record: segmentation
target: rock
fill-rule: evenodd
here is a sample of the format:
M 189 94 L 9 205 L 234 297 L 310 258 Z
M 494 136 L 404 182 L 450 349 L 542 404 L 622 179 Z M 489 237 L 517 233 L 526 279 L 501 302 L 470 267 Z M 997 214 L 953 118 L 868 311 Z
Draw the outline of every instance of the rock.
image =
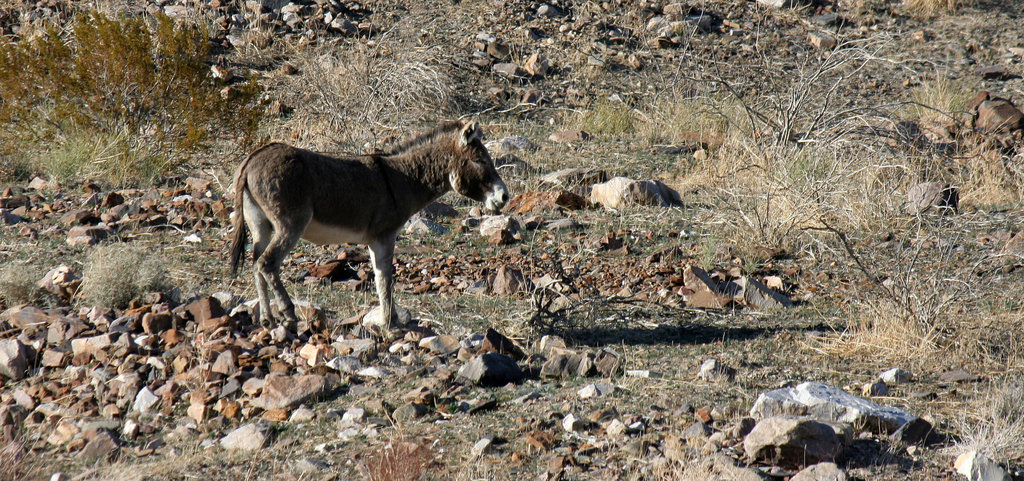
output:
M 891 433 L 916 417 L 908 412 L 893 408 L 881 406 L 867 400 L 853 396 L 838 388 L 818 383 L 805 382 L 794 388 L 785 388 L 762 393 L 755 402 L 749 414 L 756 419 L 762 419 L 783 414 L 808 415 L 820 421 L 836 421 L 852 424 L 858 429 L 866 429 L 876 433 Z
M 893 368 L 880 374 L 879 379 L 888 385 L 895 385 L 908 383 L 912 379 L 912 374 L 908 371 L 898 368 Z
M 525 71 L 531 76 L 540 77 L 546 75 L 549 69 L 549 63 L 546 58 L 534 52 L 526 61 L 524 67 Z
M 774 290 L 750 277 L 745 276 L 733 281 L 740 288 L 741 298 L 744 304 L 751 307 L 763 310 L 767 310 L 790 307 L 794 305 L 792 301 L 786 296 Z
M 381 310 L 378 304 L 363 316 L 361 322 L 363 326 L 375 332 L 384 324 L 381 321 Z M 397 305 L 393 306 L 393 322 L 392 327 L 396 328 L 410 324 L 412 321 L 412 315 L 408 310 Z M 360 340 L 370 342 L 372 345 L 372 340 Z
M 441 202 L 435 201 L 420 210 L 420 215 L 429 219 L 448 218 L 458 217 L 460 214 L 455 208 L 448 204 Z
M 364 368 L 364 365 L 359 359 L 353 356 L 340 356 L 332 359 L 326 363 L 327 367 L 334 369 L 347 374 L 353 374 Z
M 954 212 L 958 211 L 959 194 L 957 188 L 945 183 L 937 182 L 922 182 L 910 188 L 907 193 L 907 198 L 904 209 L 911 213 L 923 213 L 928 211 L 933 208 L 940 210 L 948 209 Z
M 80 432 L 80 428 L 73 424 L 67 421 L 60 421 L 50 432 L 46 439 L 47 442 L 56 446 L 62 446 L 68 443 Z
M 28 372 L 30 364 L 30 348 L 17 339 L 5 339 L 0 341 L 0 374 L 12 380 L 19 380 L 25 377 Z
M 366 413 L 365 409 L 361 408 L 349 408 L 342 416 L 342 422 L 358 423 L 362 423 L 366 417 Z
M 802 470 L 792 477 L 789 481 L 847 481 L 847 476 L 835 463 L 829 462 L 825 462 L 810 466 Z
M 275 409 L 293 409 L 310 398 L 321 394 L 328 388 L 326 380 L 323 376 L 313 374 L 292 376 L 273 373 L 265 377 L 261 395 L 251 403 L 255 406 L 266 410 Z
M 975 74 L 984 79 L 1001 80 L 1008 78 L 1010 75 L 1006 67 L 1002 65 L 980 65 L 975 68 Z
M 11 226 L 21 223 L 24 220 L 19 216 L 7 209 L 0 208 L 0 225 Z
M 82 278 L 73 272 L 70 266 L 62 264 L 48 271 L 37 283 L 38 287 L 48 292 L 64 299 L 70 299 L 76 293 L 82 282 Z
M 942 373 L 938 376 L 940 381 L 945 383 L 972 382 L 978 380 L 978 376 L 970 373 L 962 369 L 956 369 L 948 371 Z
M 523 379 L 523 373 L 515 361 L 511 357 L 496 353 L 488 352 L 475 357 L 458 371 L 458 377 L 472 383 L 487 386 L 500 386 Z
M 908 422 L 892 433 L 889 437 L 890 441 L 911 445 L 929 442 L 929 437 L 933 436 L 933 426 L 927 421 L 920 418 L 915 418 Z
M 611 394 L 615 392 L 615 386 L 609 383 L 599 383 L 595 384 L 588 384 L 579 390 L 577 394 L 582 399 L 589 399 L 595 397 L 602 397 Z
M 194 301 L 186 306 L 187 312 L 191 315 L 193 320 L 198 324 L 203 324 L 211 319 L 220 317 L 226 315 L 219 301 L 216 297 L 209 296 Z
M 445 233 L 448 229 L 447 227 L 422 217 L 415 216 L 406 223 L 403 231 L 407 234 L 421 234 L 440 235 Z
M 289 422 L 298 423 L 303 423 L 311 421 L 316 418 L 315 412 L 311 409 L 305 407 L 301 407 L 292 412 L 289 418 Z
M 187 416 L 193 420 L 198 424 L 200 424 L 204 422 L 208 414 L 208 408 L 205 404 L 198 403 L 189 405 L 186 411 Z
M 439 335 L 437 336 L 429 336 L 422 339 L 418 344 L 420 348 L 425 349 L 434 354 L 443 356 L 457 352 L 460 346 L 459 340 L 455 337 L 450 335 Z
M 119 454 L 120 448 L 120 444 L 116 437 L 105 430 L 100 430 L 91 438 L 80 453 L 80 457 L 89 461 L 104 460 L 112 460 Z
M 558 143 L 578 143 L 587 141 L 591 139 L 591 135 L 585 131 L 572 129 L 567 129 L 554 132 L 549 136 L 548 140 Z
M 691 443 L 691 445 L 698 446 L 702 446 L 709 436 L 713 433 L 713 429 L 708 426 L 704 423 L 699 421 L 694 422 L 683 432 L 682 437 Z
M 68 233 L 67 243 L 71 246 L 75 247 L 88 246 L 94 245 L 113 234 L 113 230 L 108 227 L 96 225 L 98 226 L 76 226 L 71 228 Z
M 480 345 L 479 353 L 490 352 L 494 352 L 512 357 L 514 359 L 519 360 L 526 359 L 526 354 L 513 341 L 492 328 L 488 328 L 484 335 L 484 338 Z
M 254 423 L 248 424 L 238 427 L 222 438 L 220 440 L 221 446 L 229 450 L 256 451 L 263 448 L 267 443 L 269 439 L 270 425 L 261 421 Z
M 762 419 L 746 437 L 743 444 L 745 454 L 749 460 L 787 466 L 798 466 L 825 461 L 834 461 L 841 453 L 840 441 L 834 430 L 827 425 L 810 419 L 793 416 L 776 416 Z
M 487 435 L 482 438 L 475 443 L 471 449 L 471 456 L 475 458 L 480 456 L 486 453 L 492 444 L 495 438 L 493 435 Z
M 757 4 L 771 8 L 793 8 L 809 4 L 811 0 L 757 0 Z
M 879 381 L 872 383 L 866 383 L 862 388 L 861 394 L 866 397 L 880 396 L 884 396 L 889 393 L 889 389 L 885 382 L 881 381 Z
M 537 148 L 527 138 L 516 135 L 511 135 L 498 140 L 488 141 L 485 145 L 489 153 L 493 156 L 499 155 L 512 154 L 523 151 L 531 151 Z
M 398 423 L 410 422 L 423 416 L 429 411 L 426 405 L 418 403 L 408 403 L 396 409 L 392 414 L 392 418 Z
M 173 327 L 173 315 L 169 312 L 147 312 L 142 317 L 141 322 L 141 326 L 144 332 L 148 334 L 158 334 Z
M 562 426 L 565 431 L 571 433 L 579 431 L 585 428 L 586 424 L 584 420 L 570 413 L 563 418 L 562 422 Z
M 310 478 L 314 478 L 316 474 L 326 471 L 330 468 L 330 465 L 321 459 L 306 457 L 297 460 L 292 463 L 291 468 L 293 472 L 301 477 L 304 476 Z
M 831 50 L 836 46 L 837 42 L 833 36 L 823 32 L 810 32 L 808 35 L 808 41 L 812 47 L 818 50 Z
M 600 351 L 597 356 L 594 363 L 595 367 L 600 374 L 605 377 L 612 377 L 620 371 L 621 365 L 620 355 L 616 351 L 606 348 Z
M 498 269 L 491 283 L 491 291 L 494 295 L 503 296 L 516 296 L 528 292 L 532 286 L 531 284 L 519 270 L 502 265 Z
M 735 369 L 732 368 L 721 363 L 714 359 L 708 359 L 702 363 L 698 376 L 701 379 L 708 382 L 713 382 L 722 380 L 731 382 L 734 378 L 736 373 Z
M 581 186 L 588 186 L 608 180 L 608 173 L 604 170 L 593 168 L 567 168 L 543 175 L 539 180 L 543 183 L 551 185 L 568 187 Z
M 489 237 L 502 231 L 506 231 L 512 234 L 519 232 L 520 228 L 518 221 L 511 217 L 506 215 L 485 216 L 480 223 L 480 234 L 485 237 Z
M 558 191 L 540 192 L 526 192 L 517 196 L 508 203 L 505 209 L 506 212 L 521 214 L 558 209 L 575 210 L 585 209 L 588 205 L 587 199 L 577 194 L 563 190 Z
M 1011 477 L 1004 469 L 994 462 L 989 459 L 983 454 L 976 451 L 969 451 L 958 456 L 954 463 L 954 467 L 958 473 L 964 475 L 968 481 L 1011 481 Z
M 595 204 L 599 204 L 610 209 L 618 209 L 633 205 L 644 205 L 668 207 L 682 204 L 678 193 L 661 182 L 656 180 L 652 181 L 638 181 L 623 177 L 615 177 L 607 182 L 594 185 L 590 195 L 590 201 Z
M 538 8 L 537 12 L 537 16 L 542 17 L 550 17 L 548 18 L 559 17 L 565 14 L 558 7 L 548 4 L 543 4 Z
M 974 124 L 975 128 L 983 131 L 994 132 L 1005 132 L 1024 128 L 1024 114 L 1013 103 L 1008 100 L 995 97 L 991 97 L 990 99 L 981 101 L 977 106 L 977 117 Z
M 519 66 L 513 63 L 495 63 L 490 70 L 496 74 L 501 75 L 507 77 L 522 77 L 523 73 Z
M 133 405 L 133 412 L 147 413 L 160 401 L 160 397 L 155 394 L 149 387 L 143 387 L 136 395 Z

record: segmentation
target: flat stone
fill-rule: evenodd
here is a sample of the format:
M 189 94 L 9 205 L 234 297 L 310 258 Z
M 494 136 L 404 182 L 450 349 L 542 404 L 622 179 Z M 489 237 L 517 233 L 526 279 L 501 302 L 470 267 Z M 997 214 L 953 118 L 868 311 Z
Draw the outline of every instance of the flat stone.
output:
M 970 373 L 962 369 L 956 369 L 944 372 L 939 375 L 939 381 L 946 383 L 971 382 L 978 380 L 979 376 Z
M 82 450 L 80 454 L 81 458 L 91 461 L 100 460 L 112 460 L 117 457 L 120 451 L 120 444 L 116 437 L 104 430 L 97 432 L 88 442 Z
M 220 439 L 220 444 L 226 449 L 230 450 L 253 451 L 261 449 L 266 445 L 269 439 L 270 425 L 264 422 L 257 422 L 238 427 L 227 435 Z
M 806 418 L 791 416 L 776 416 L 762 419 L 746 437 L 743 444 L 745 454 L 749 460 L 785 466 L 797 466 L 824 461 L 833 461 L 841 454 L 841 447 L 839 439 L 832 428 L 825 424 Z
M 518 221 L 511 217 L 506 215 L 485 216 L 481 221 L 479 229 L 481 236 L 489 237 L 501 231 L 507 231 L 511 234 L 519 233 L 520 227 Z
M 658 180 L 646 181 L 639 181 L 624 177 L 615 177 L 606 182 L 594 185 L 590 194 L 590 201 L 595 204 L 601 205 L 609 209 L 620 209 L 628 206 L 639 205 L 668 207 L 683 204 L 677 192 Z
M 889 385 L 896 385 L 908 383 L 912 377 L 912 373 L 908 371 L 898 368 L 892 368 L 880 374 L 878 379 Z
M 274 409 L 292 409 L 309 399 L 323 393 L 327 388 L 326 380 L 323 376 L 311 374 L 307 375 L 290 376 L 281 374 L 270 374 L 265 377 L 262 392 L 259 398 L 253 400 L 253 405 L 267 410 Z
M 549 136 L 548 140 L 559 143 L 578 143 L 590 140 L 593 137 L 588 133 L 582 130 L 570 129 L 560 130 L 553 133 Z
M 431 220 L 419 216 L 415 216 L 406 223 L 403 231 L 407 234 L 419 234 L 440 235 L 445 233 L 448 229 L 448 228 Z
M 799 472 L 790 479 L 790 481 L 847 481 L 847 476 L 835 463 L 829 462 L 825 462 L 809 466 Z
M 492 435 L 487 435 L 482 438 L 475 443 L 471 449 L 471 457 L 478 457 L 486 453 L 494 441 L 495 437 Z
M 586 385 L 578 391 L 578 396 L 582 399 L 589 399 L 595 397 L 602 397 L 614 393 L 616 389 L 614 385 L 609 383 L 597 383 L 595 384 L 588 384 Z
M 508 356 L 491 352 L 488 352 L 475 357 L 458 371 L 458 377 L 472 383 L 487 386 L 500 386 L 521 380 L 524 375 L 515 360 Z
M 852 424 L 859 429 L 865 429 L 877 433 L 891 433 L 917 416 L 895 408 L 881 406 L 870 401 L 851 395 L 840 389 L 819 383 L 805 382 L 794 388 L 785 388 L 762 393 L 757 399 L 749 414 L 756 419 L 762 419 L 783 414 L 807 415 L 820 421 L 834 421 Z

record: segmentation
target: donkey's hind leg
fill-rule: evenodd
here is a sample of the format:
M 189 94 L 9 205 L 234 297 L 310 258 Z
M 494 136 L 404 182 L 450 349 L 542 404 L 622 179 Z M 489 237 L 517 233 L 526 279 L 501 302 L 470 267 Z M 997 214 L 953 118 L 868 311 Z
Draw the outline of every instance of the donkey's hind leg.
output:
M 244 217 L 253 238 L 253 258 L 256 262 L 262 257 L 273 234 L 273 227 L 266 215 L 252 199 L 248 194 L 243 197 L 244 204 Z M 259 267 L 258 263 L 254 262 L 254 272 L 255 284 L 259 300 L 259 322 L 264 325 L 269 325 L 274 318 L 270 305 L 268 293 L 268 283 L 267 278 Z
M 304 230 L 304 224 L 308 222 L 309 214 L 304 221 L 295 225 L 279 221 L 275 223 L 272 235 L 262 255 L 256 262 L 257 268 L 264 277 L 273 291 L 280 313 L 290 325 L 290 329 L 297 326 L 298 320 L 295 314 L 294 305 L 281 279 L 280 270 L 284 259 L 299 241 Z

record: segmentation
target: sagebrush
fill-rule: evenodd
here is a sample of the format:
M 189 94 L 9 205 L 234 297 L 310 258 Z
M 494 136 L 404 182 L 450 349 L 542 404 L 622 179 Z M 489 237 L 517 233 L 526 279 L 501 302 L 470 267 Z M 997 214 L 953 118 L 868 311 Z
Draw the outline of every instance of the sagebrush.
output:
M 132 300 L 150 292 L 161 292 L 167 290 L 170 285 L 162 260 L 143 248 L 122 244 L 111 244 L 97 248 L 89 255 L 83 274 L 83 282 L 80 292 L 80 299 L 86 305 L 119 308 L 127 307 Z

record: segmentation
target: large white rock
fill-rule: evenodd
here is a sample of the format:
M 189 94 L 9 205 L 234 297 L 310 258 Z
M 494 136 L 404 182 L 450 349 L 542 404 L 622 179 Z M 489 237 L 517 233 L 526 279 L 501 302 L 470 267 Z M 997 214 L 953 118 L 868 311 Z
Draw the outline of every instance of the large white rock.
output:
M 133 406 L 133 411 L 141 413 L 147 413 L 160 401 L 160 397 L 155 394 L 149 387 L 144 387 L 139 390 L 135 398 Z
M 241 426 L 219 440 L 224 449 L 235 450 L 252 451 L 260 449 L 264 447 L 268 441 L 269 425 L 263 422 L 259 422 Z
M 1009 481 L 1012 479 L 1007 472 L 997 464 L 982 454 L 976 451 L 971 451 L 959 455 L 955 462 L 954 466 L 958 473 L 967 477 L 968 481 Z
M 751 410 L 751 416 L 757 419 L 786 414 L 807 415 L 822 421 L 835 421 L 849 423 L 860 429 L 866 429 L 876 433 L 891 433 L 907 422 L 917 418 L 913 414 L 894 408 L 879 405 L 867 400 L 852 395 L 838 388 L 819 383 L 805 382 L 794 388 L 784 388 L 763 393 L 759 396 Z
M 590 198 L 592 203 L 601 205 L 610 209 L 617 209 L 631 205 L 650 205 L 668 207 L 682 204 L 678 193 L 660 181 L 639 181 L 623 177 L 616 177 L 604 183 L 594 185 L 591 191 Z

